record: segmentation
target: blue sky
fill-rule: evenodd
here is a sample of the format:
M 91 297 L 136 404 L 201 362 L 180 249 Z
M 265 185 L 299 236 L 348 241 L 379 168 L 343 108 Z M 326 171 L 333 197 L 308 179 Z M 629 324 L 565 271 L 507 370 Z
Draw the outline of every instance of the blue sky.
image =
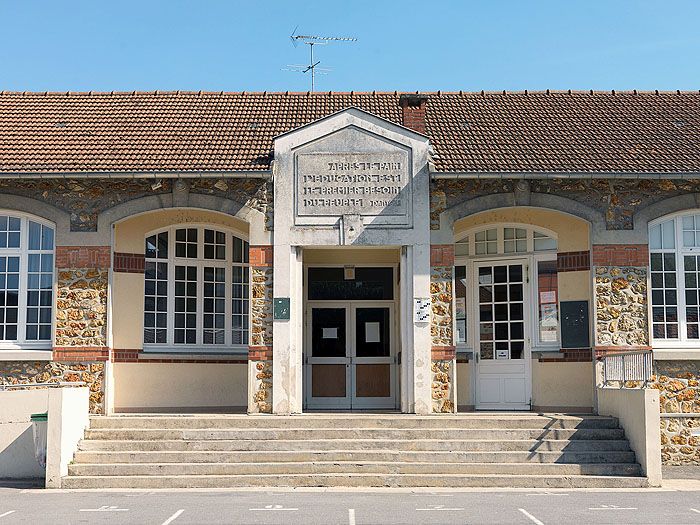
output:
M 356 36 L 357 43 L 318 47 L 317 58 L 333 71 L 317 78 L 317 91 L 415 90 L 632 89 L 700 89 L 700 30 L 700 0 L 650 1 L 590 0 L 414 1 L 324 1 L 116 0 L 73 1 L 69 0 L 0 0 L 0 90 L 226 90 L 306 91 L 309 87 L 308 75 L 282 70 L 288 64 L 301 64 L 308 60 L 307 46 L 293 47 L 288 37 L 297 24 L 299 33 Z

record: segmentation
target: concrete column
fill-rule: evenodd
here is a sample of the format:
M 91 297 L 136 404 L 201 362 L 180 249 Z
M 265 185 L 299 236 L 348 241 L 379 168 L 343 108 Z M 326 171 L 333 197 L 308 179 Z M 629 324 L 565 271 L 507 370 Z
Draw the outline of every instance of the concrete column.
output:
M 414 393 L 413 410 L 416 414 L 432 414 L 432 396 L 431 387 L 432 383 L 430 322 L 416 322 L 413 318 L 413 311 L 411 307 L 410 316 L 411 314 L 410 324 L 413 328 L 412 355 L 411 363 L 413 364 L 413 389 Z M 407 298 L 413 303 L 415 299 L 430 299 L 430 255 L 429 244 L 416 244 L 411 248 L 413 296 Z
M 273 403 L 272 411 L 276 414 L 287 415 L 295 413 L 301 413 L 303 400 L 302 391 L 303 366 L 302 361 L 303 293 L 303 268 L 301 247 L 276 244 L 274 252 L 274 266 L 275 276 L 273 288 L 275 298 L 290 298 L 289 320 L 275 319 L 273 323 L 273 350 L 272 371 L 274 380 L 272 389 Z

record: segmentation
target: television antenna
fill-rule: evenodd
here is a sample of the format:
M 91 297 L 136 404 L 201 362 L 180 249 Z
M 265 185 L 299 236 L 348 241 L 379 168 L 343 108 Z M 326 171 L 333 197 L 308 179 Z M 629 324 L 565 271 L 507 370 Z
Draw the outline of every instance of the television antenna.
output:
M 299 42 L 309 45 L 310 53 L 310 59 L 308 65 L 288 65 L 284 70 L 296 71 L 303 73 L 311 72 L 311 93 L 315 88 L 315 74 L 327 74 L 331 69 L 319 67 L 320 61 L 314 61 L 314 45 L 326 45 L 335 42 L 356 42 L 357 38 L 351 37 L 323 36 L 315 35 L 300 35 L 296 34 L 298 26 L 296 26 L 290 37 L 295 48 Z

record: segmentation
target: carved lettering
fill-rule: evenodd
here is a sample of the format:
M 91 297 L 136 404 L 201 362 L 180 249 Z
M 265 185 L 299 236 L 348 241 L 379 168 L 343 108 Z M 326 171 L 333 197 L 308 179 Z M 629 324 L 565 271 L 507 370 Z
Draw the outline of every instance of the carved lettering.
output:
M 408 161 L 408 155 L 401 152 L 390 153 L 344 153 L 332 154 L 320 153 L 300 154 L 297 159 L 296 188 L 296 207 L 298 216 L 336 216 L 352 214 L 367 216 L 403 216 L 408 214 L 410 199 L 410 191 Z

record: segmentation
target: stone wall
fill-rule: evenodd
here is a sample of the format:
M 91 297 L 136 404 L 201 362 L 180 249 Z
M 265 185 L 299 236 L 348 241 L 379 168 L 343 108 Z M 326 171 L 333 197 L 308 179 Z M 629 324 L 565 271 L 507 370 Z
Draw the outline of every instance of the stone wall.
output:
M 482 196 L 498 194 L 515 194 L 515 204 L 520 199 L 527 201 L 529 194 L 540 194 L 555 195 L 576 201 L 603 214 L 608 230 L 630 230 L 634 227 L 633 216 L 639 210 L 661 200 L 685 194 L 692 194 L 700 192 L 700 179 L 681 180 L 621 179 L 560 179 L 537 179 L 529 181 L 510 179 L 439 179 L 431 182 L 431 229 L 439 229 L 439 219 L 441 213 L 455 206 Z
M 90 414 L 104 414 L 104 362 L 86 362 L 66 363 L 51 361 L 20 361 L 16 362 L 0 361 L 0 385 L 18 385 L 44 383 L 85 383 L 90 391 Z
M 251 267 L 251 278 L 252 282 L 251 299 L 251 346 L 272 346 L 273 298 L 273 271 L 271 267 Z
M 248 364 L 252 366 L 254 377 L 252 381 L 252 389 L 253 403 L 249 407 L 249 413 L 272 413 L 272 361 L 255 361 Z
M 643 267 L 631 267 L 603 266 L 595 268 L 595 343 L 597 347 L 632 347 L 647 346 L 649 342 L 648 316 L 647 305 L 647 269 Z
M 431 365 L 432 379 L 431 398 L 432 396 L 432 413 L 451 413 L 455 412 L 454 391 L 454 360 L 433 360 Z
M 660 390 L 661 428 L 661 443 L 662 463 L 668 465 L 700 465 L 700 361 L 655 361 L 655 374 L 652 379 L 651 387 Z
M 92 179 L 14 179 L 0 180 L 0 193 L 23 196 L 45 202 L 70 214 L 71 232 L 96 232 L 99 214 L 119 204 L 142 197 L 167 194 L 173 191 L 172 179 L 160 179 L 156 185 L 152 179 Z M 185 185 L 186 193 L 213 195 L 246 205 L 265 214 L 266 222 L 271 230 L 272 218 L 272 195 L 271 184 L 264 179 L 226 179 L 203 178 L 190 180 L 180 179 L 180 183 Z
M 106 331 L 107 319 L 107 300 L 108 270 L 96 268 L 59 268 L 57 288 L 55 346 L 60 347 L 105 347 L 107 343 Z
M 430 284 L 431 300 L 431 338 L 433 346 L 449 346 L 453 345 L 453 318 L 452 314 L 453 266 L 436 266 L 431 268 L 431 280 Z

